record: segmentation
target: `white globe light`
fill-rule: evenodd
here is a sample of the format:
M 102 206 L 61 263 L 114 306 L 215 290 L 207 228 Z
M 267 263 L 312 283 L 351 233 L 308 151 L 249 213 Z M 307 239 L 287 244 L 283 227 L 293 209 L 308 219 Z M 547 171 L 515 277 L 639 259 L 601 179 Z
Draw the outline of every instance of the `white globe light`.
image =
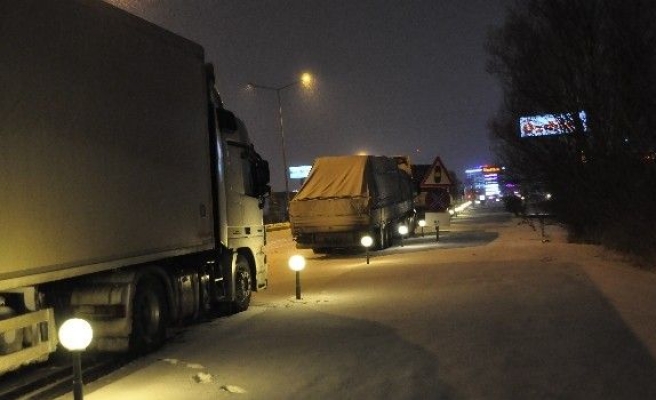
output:
M 361 238 L 361 245 L 367 248 L 373 245 L 373 240 L 371 236 L 366 235 Z
M 78 318 L 72 318 L 64 322 L 59 329 L 58 336 L 60 341 L 65 348 L 71 351 L 82 351 L 86 349 L 91 342 L 93 335 L 93 331 L 91 325 L 86 320 Z
M 423 220 L 419 220 L 418 223 L 420 227 L 425 227 L 426 225 L 426 221 L 422 219 Z
M 306 262 L 305 258 L 301 255 L 294 255 L 289 258 L 288 264 L 290 268 L 294 271 L 300 271 L 304 269 L 306 264 Z
M 398 228 L 398 230 L 399 234 L 404 235 L 408 233 L 408 227 L 404 225 L 400 225 Z

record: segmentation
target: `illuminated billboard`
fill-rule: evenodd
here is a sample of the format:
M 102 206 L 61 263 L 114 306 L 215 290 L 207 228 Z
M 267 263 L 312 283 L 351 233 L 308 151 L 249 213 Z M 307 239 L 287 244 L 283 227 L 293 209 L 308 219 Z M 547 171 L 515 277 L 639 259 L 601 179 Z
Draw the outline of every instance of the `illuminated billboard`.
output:
M 469 169 L 466 170 L 466 189 L 469 193 L 469 196 L 482 196 L 483 199 L 488 198 L 498 197 L 502 195 L 501 188 L 505 167 L 501 167 L 496 165 L 485 165 L 477 168 Z
M 304 179 L 308 176 L 311 169 L 311 166 L 307 165 L 305 166 L 293 166 L 289 167 L 289 175 L 290 179 Z
M 496 174 L 501 172 L 501 168 L 497 166 L 482 166 L 481 168 L 481 172 L 484 174 Z
M 522 138 L 527 137 L 535 137 L 557 135 L 567 134 L 574 131 L 574 115 L 569 114 L 545 114 L 541 115 L 520 117 L 519 126 L 520 124 L 520 134 Z M 578 115 L 582 123 L 584 132 L 587 130 L 586 119 L 586 115 L 584 111 L 580 111 Z

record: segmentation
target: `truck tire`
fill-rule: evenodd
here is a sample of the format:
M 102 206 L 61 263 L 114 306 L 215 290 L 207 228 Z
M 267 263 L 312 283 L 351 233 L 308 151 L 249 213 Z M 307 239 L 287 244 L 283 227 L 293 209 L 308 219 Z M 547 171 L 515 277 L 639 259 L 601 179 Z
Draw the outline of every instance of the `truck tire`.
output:
M 413 216 L 411 216 L 406 219 L 406 226 L 408 226 L 408 237 L 412 237 L 415 236 L 415 235 L 417 224 L 416 218 Z
M 394 245 L 394 231 L 390 225 L 386 226 L 386 248 Z
M 249 264 L 245 258 L 241 255 L 237 257 L 235 272 L 235 289 L 234 300 L 232 303 L 232 309 L 233 313 L 236 313 L 247 310 L 250 304 L 252 293 L 252 281 Z
M 385 226 L 381 226 L 376 232 L 376 249 L 378 250 L 382 250 L 388 247 L 387 233 L 386 232 L 387 230 Z
M 168 304 L 166 298 L 164 289 L 158 281 L 152 278 L 144 278 L 137 286 L 136 292 L 133 301 L 132 329 L 130 340 L 130 346 L 133 351 L 140 354 L 148 353 L 162 346 L 166 338 L 166 329 L 168 325 Z

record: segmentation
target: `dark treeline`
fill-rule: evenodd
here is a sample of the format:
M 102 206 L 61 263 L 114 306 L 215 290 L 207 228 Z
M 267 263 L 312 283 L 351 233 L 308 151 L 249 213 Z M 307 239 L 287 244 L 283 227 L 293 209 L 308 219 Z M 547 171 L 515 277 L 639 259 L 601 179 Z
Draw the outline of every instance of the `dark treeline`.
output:
M 490 32 L 488 40 L 489 70 L 502 82 L 504 105 L 490 122 L 491 134 L 499 160 L 524 190 L 543 190 L 552 193 L 551 210 L 567 226 L 571 240 L 596 243 L 649 259 L 656 255 L 656 164 L 654 158 L 656 146 L 656 2 L 652 0 L 519 0 L 511 7 L 503 24 Z M 566 134 L 520 138 L 519 117 L 541 114 L 557 114 L 567 129 Z M 578 117 L 581 111 L 585 111 L 586 119 Z

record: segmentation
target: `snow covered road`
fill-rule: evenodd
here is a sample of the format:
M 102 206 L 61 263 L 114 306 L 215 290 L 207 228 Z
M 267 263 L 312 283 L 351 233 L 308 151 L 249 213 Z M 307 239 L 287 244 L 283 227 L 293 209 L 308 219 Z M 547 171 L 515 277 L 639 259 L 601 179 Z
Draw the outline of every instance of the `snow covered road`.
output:
M 270 288 L 255 295 L 249 311 L 187 328 L 159 351 L 85 388 L 89 400 L 122 399 L 496 399 L 656 399 L 656 274 L 627 266 L 599 247 L 567 244 L 559 227 L 546 227 L 553 241 L 543 244 L 539 233 L 497 209 L 468 210 L 437 243 L 432 236 L 411 238 L 403 246 L 372 253 L 371 264 L 366 265 L 364 254 L 315 255 L 310 251 L 295 251 L 288 231 L 272 232 L 269 237 Z M 303 299 L 294 299 L 294 275 L 286 266 L 287 257 L 298 252 L 309 258 L 302 275 Z

